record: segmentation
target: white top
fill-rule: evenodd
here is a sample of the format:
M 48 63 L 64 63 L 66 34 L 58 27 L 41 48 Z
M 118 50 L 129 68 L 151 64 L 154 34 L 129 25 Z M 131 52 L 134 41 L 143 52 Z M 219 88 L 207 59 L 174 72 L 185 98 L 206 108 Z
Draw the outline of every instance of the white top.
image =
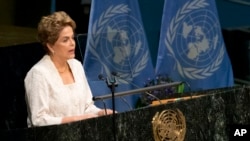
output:
M 74 77 L 75 83 L 67 85 L 64 85 L 59 73 L 56 68 L 54 64 L 48 55 L 45 55 L 40 61 L 33 66 L 27 74 L 24 81 L 25 83 L 26 97 L 26 101 L 28 109 L 28 127 L 35 126 L 40 126 L 57 124 L 61 124 L 62 118 L 68 116 L 81 115 L 87 113 L 96 113 L 101 110 L 93 104 L 95 103 L 92 100 L 92 94 L 86 78 L 84 70 L 82 64 L 78 60 L 74 59 L 67 60 L 72 72 Z

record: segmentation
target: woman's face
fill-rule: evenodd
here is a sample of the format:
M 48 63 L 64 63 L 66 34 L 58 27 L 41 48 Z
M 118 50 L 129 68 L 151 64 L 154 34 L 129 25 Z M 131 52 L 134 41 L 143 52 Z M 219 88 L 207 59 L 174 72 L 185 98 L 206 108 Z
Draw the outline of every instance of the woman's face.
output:
M 57 57 L 58 58 L 68 60 L 66 59 L 71 59 L 75 57 L 75 45 L 74 34 L 73 30 L 71 26 L 67 26 L 63 28 L 63 29 L 60 33 L 58 39 L 54 44 L 55 45 L 48 45 L 48 46 L 52 53 L 53 57 Z

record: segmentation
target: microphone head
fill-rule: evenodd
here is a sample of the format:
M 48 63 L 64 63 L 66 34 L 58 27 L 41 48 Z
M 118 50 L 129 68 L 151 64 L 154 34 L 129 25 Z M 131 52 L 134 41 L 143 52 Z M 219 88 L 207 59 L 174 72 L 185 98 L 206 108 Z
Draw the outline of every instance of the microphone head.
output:
M 98 77 L 100 80 L 105 80 L 104 76 L 101 74 L 99 74 Z
M 112 72 L 110 73 L 114 76 L 120 77 L 117 72 Z

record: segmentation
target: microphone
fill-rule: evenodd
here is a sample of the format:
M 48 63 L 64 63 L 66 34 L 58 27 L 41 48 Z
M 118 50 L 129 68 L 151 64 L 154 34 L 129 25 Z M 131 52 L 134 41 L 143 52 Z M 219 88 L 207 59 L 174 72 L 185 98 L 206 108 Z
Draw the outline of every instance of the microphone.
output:
M 106 76 L 105 78 L 103 74 L 99 74 L 98 77 L 99 80 L 103 80 L 103 81 L 107 83 L 105 84 L 108 84 Z M 99 100 L 99 99 L 103 101 L 103 99 L 101 98 L 96 98 L 94 95 L 92 99 L 94 101 Z M 105 104 L 105 103 L 104 102 L 104 104 Z
M 116 80 L 116 78 L 117 74 L 113 72 L 111 72 L 111 77 L 109 81 L 109 83 L 114 84 L 116 87 L 118 84 Z
M 106 76 L 105 78 L 103 74 L 99 74 L 98 77 L 99 80 L 102 80 L 106 82 L 107 84 L 107 80 Z M 106 116 L 107 114 L 107 109 L 106 104 L 103 99 L 100 100 L 102 101 L 105 111 Z M 94 97 L 91 99 L 94 101 L 96 101 L 96 98 Z
M 106 77 L 105 78 L 103 74 L 99 74 L 98 76 L 99 80 L 102 80 L 106 82 L 109 88 L 110 87 L 113 85 L 116 86 L 118 85 L 116 79 L 115 75 L 112 74 L 111 78 Z
M 112 72 L 110 73 L 114 76 L 120 77 L 117 72 Z
M 103 80 L 106 81 L 106 78 L 101 74 L 98 75 L 99 80 Z
M 111 81 L 110 83 L 109 79 L 105 78 L 103 74 L 99 74 L 98 77 L 99 79 L 105 81 L 110 88 L 111 85 Z M 113 77 L 112 80 L 115 84 L 117 87 L 117 83 L 116 79 L 117 73 L 113 72 L 111 73 Z M 133 108 L 132 107 L 124 97 L 120 97 L 124 102 L 125 103 L 126 103 L 128 107 L 132 110 Z M 96 100 L 98 99 L 95 97 L 93 97 L 94 102 Z M 103 99 L 102 100 L 103 102 Z
M 114 95 L 115 91 L 115 88 L 117 85 L 115 78 L 115 77 L 110 78 L 112 79 L 105 79 L 107 80 L 106 82 L 111 91 L 112 95 L 112 104 L 113 114 L 112 114 L 113 116 L 112 121 L 113 125 L 114 137 L 116 140 L 115 125 L 115 99 Z M 98 77 L 99 79 L 104 80 L 105 80 L 103 76 L 103 75 L 100 74 Z M 107 111 L 105 107 L 105 112 L 107 115 Z
M 137 88 L 142 88 L 137 85 L 131 82 L 129 82 L 129 81 L 124 79 L 119 76 L 117 72 L 112 72 L 111 74 L 119 78 L 120 79 L 124 80 L 125 81 L 133 86 Z M 146 94 L 154 98 L 158 101 L 159 101 L 160 104 L 162 104 L 161 100 L 156 96 L 152 94 L 147 91 L 145 91 Z

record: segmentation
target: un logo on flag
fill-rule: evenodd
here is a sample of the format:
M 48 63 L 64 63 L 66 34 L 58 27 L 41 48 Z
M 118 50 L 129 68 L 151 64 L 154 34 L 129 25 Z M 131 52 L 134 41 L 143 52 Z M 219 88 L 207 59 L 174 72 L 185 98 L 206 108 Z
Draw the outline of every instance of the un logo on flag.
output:
M 199 10 L 192 12 L 182 20 L 184 21 L 179 25 L 174 43 L 178 44 L 177 45 L 177 54 L 180 59 L 184 62 L 190 66 L 197 67 L 204 67 L 210 65 L 216 58 L 219 54 L 219 50 L 218 45 L 222 44 L 217 31 L 220 29 L 218 25 L 219 24 L 213 12 L 212 14 L 211 11 L 205 9 L 203 10 Z M 200 16 L 203 15 L 205 16 Z
M 204 79 L 212 75 L 215 71 L 219 69 L 224 57 L 225 52 L 224 47 L 224 43 L 222 38 L 220 34 L 220 26 L 216 15 L 210 9 L 206 8 L 209 4 L 203 0 L 197 0 L 188 2 L 182 7 L 178 10 L 177 14 L 173 17 L 170 23 L 170 26 L 167 31 L 167 35 L 171 35 L 165 38 L 165 44 L 170 53 L 175 60 L 177 65 L 178 72 L 184 77 L 191 79 Z
M 127 5 L 122 4 L 114 6 L 110 6 L 106 11 L 104 11 L 101 15 L 94 23 L 91 31 L 93 31 L 90 36 L 89 44 L 91 49 L 91 53 L 93 54 L 103 67 L 107 75 L 109 75 L 111 71 L 116 71 L 119 75 L 121 77 L 127 80 L 131 79 L 137 76 L 146 66 L 149 59 L 149 53 L 146 46 L 147 45 L 142 25 L 132 14 L 128 14 L 130 10 Z

